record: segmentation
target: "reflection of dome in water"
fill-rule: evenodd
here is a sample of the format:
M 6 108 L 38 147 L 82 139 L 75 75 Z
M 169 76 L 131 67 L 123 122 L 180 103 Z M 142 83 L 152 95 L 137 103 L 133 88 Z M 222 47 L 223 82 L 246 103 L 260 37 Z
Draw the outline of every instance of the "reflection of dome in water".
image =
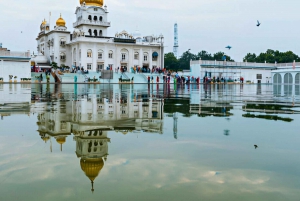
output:
M 81 159 L 80 161 L 81 169 L 84 171 L 86 176 L 91 180 L 92 186 L 92 191 L 94 191 L 93 185 L 94 181 L 99 174 L 101 170 L 104 166 L 104 162 L 102 158 L 98 158 L 96 159 Z
M 129 131 L 123 131 L 122 134 L 126 135 L 128 132 Z
M 56 140 L 59 145 L 60 143 L 60 148 L 62 152 L 62 146 L 66 141 L 66 137 L 60 137 L 62 138 L 57 138 Z
M 57 143 L 61 144 L 61 145 L 65 143 L 66 142 L 66 138 L 64 137 L 62 138 L 60 138 L 56 139 Z
M 44 142 L 47 143 L 48 140 L 50 140 L 50 137 L 41 137 Z
M 102 7 L 103 5 L 103 0 L 80 0 L 80 4 L 83 4 L 85 2 L 86 5 L 91 6 L 98 6 Z

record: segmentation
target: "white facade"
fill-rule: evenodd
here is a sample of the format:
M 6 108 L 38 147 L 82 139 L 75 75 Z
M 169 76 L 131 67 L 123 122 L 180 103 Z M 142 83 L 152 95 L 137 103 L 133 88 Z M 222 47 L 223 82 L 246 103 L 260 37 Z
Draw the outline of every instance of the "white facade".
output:
M 59 18 L 53 30 L 51 30 L 50 26 L 46 21 L 42 21 L 41 30 L 37 38 L 37 43 L 38 55 L 47 58 L 47 63 L 56 62 L 59 66 L 63 65 L 71 67 L 77 67 L 94 72 L 108 69 L 109 66 L 112 71 L 122 66 L 130 70 L 131 67 L 143 67 L 152 69 L 154 67 L 163 67 L 164 63 L 164 53 L 163 44 L 164 40 L 163 35 L 142 37 L 138 36 L 134 36 L 124 31 L 117 33 L 113 36 L 108 36 L 108 29 L 111 25 L 108 19 L 108 14 L 107 7 L 96 6 L 89 4 L 81 3 L 83 4 L 75 9 L 76 20 L 73 24 L 74 29 L 72 33 L 65 27 L 65 23 L 62 18 Z M 35 61 L 35 57 L 31 60 Z
M 0 83 L 3 82 L 19 82 L 23 78 L 27 78 L 25 79 L 31 78 L 30 63 L 30 53 L 28 52 L 14 52 L 10 51 L 5 48 L 0 48 Z
M 231 80 L 239 82 L 241 77 L 244 79 L 244 82 L 259 83 L 272 83 L 272 70 L 275 70 L 276 68 L 275 64 L 256 63 L 238 62 L 211 61 L 201 60 L 196 61 L 190 61 L 190 76 L 201 79 L 205 77 L 213 78 L 213 77 L 222 79 L 222 76 L 226 80 Z

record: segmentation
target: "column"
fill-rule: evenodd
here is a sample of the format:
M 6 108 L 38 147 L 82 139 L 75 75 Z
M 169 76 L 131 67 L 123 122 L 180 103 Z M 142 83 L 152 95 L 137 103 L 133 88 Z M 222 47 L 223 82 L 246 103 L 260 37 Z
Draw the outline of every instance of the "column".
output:
M 143 66 L 143 55 L 144 57 L 142 48 L 140 49 L 139 58 L 139 65 L 141 69 Z
M 151 71 L 153 66 L 152 61 L 152 56 L 153 52 L 152 49 L 150 49 L 149 54 L 149 59 L 148 57 L 149 61 L 149 67 Z

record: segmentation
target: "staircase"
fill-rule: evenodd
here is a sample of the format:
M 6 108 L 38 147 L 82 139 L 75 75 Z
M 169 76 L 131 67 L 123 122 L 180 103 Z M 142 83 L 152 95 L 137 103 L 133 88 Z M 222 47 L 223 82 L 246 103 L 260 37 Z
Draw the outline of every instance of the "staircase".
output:
M 52 69 L 51 72 L 51 74 L 55 80 L 55 82 L 60 83 L 62 83 L 62 79 L 60 75 L 58 74 L 58 70 L 56 70 Z
M 130 79 L 125 72 L 122 74 L 122 79 Z
M 146 75 L 142 73 L 139 74 L 144 78 L 147 83 L 148 81 L 148 79 Z

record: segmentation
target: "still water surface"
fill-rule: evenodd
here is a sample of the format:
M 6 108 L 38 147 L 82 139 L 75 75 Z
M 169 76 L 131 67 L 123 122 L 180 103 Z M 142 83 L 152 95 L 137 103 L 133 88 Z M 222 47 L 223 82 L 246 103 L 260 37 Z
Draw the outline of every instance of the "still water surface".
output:
M 248 201 L 259 200 L 266 201 L 299 200 L 300 174 L 300 137 L 299 133 L 300 103 L 299 88 L 267 85 L 210 85 L 204 86 L 142 85 L 10 85 L 0 85 L 0 201 L 20 200 L 24 201 L 59 200 L 175 200 Z

